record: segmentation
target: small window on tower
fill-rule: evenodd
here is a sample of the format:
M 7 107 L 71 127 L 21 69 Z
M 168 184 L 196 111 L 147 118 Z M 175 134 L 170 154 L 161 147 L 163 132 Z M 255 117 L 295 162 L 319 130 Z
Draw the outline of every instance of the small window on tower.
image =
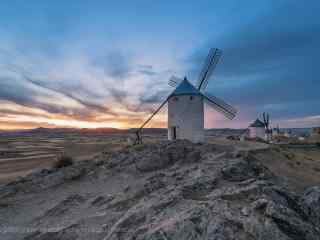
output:
M 190 96 L 190 100 L 193 100 L 193 96 Z
M 174 100 L 177 101 L 178 101 L 178 97 L 175 97 Z

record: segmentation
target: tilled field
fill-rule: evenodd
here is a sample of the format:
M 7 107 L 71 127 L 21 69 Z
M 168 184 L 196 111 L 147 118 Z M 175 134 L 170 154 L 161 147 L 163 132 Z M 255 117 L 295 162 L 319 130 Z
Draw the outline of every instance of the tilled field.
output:
M 42 136 L 19 137 L 2 137 L 0 140 L 0 183 L 8 182 L 20 176 L 24 176 L 33 171 L 45 168 L 50 168 L 59 156 L 63 153 L 72 157 L 75 161 L 93 158 L 98 154 L 104 151 L 117 148 L 125 143 L 125 136 L 105 136 L 83 135 L 80 134 L 76 135 L 68 135 L 61 137 Z

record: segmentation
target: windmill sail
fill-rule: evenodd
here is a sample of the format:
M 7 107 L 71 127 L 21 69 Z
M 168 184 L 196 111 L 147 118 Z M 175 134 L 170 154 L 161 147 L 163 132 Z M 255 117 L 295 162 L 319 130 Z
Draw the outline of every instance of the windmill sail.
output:
M 206 87 L 208 83 L 208 81 L 212 74 L 222 54 L 221 50 L 214 48 L 210 49 L 210 50 L 205 62 L 204 66 L 199 76 L 198 83 L 197 81 L 197 86 L 198 90 L 204 90 Z
M 207 103 L 211 106 L 216 110 L 225 115 L 228 119 L 232 120 L 236 115 L 237 111 L 235 108 L 230 105 L 226 103 L 222 100 L 218 98 L 211 95 L 203 95 Z
M 136 138 L 137 136 L 135 144 L 137 144 L 142 143 L 141 134 L 142 129 L 146 126 L 147 123 L 151 121 L 154 116 L 158 113 L 167 102 L 168 100 L 168 98 L 167 98 L 149 117 L 140 127 L 136 132 Z
M 169 79 L 168 84 L 168 85 L 172 87 L 176 87 L 181 83 L 183 79 L 179 78 L 175 76 L 173 76 Z
M 210 94 L 206 93 L 206 96 L 210 98 L 213 101 L 229 111 L 231 113 L 236 114 L 237 112 L 237 110 L 232 106 L 221 99 Z
M 197 84 L 197 88 L 200 89 L 200 85 L 202 84 L 202 80 L 203 81 L 209 66 L 210 66 L 211 59 L 212 59 L 215 53 L 216 49 L 217 48 L 211 48 L 209 51 L 208 56 L 207 56 L 202 69 L 199 76 Z

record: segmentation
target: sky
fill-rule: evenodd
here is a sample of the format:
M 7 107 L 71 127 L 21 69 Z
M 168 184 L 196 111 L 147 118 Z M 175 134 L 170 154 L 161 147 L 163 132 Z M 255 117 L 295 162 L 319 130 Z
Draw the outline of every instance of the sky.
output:
M 319 71 L 320 41 L 320 2 L 316 0 L 303 1 L 287 0 L 249 0 L 245 1 L 231 0 L 218 1 L 208 0 L 161 1 L 133 0 L 128 1 L 46 0 L 2 0 L 0 7 L 0 129 L 16 129 L 42 127 L 70 127 L 91 128 L 104 127 L 127 128 L 138 127 L 173 90 L 168 84 L 168 79 L 173 75 L 180 77 L 186 76 L 192 83 L 196 82 L 210 48 L 215 47 L 221 49 L 223 54 L 205 91 L 224 100 L 238 109 L 238 116 L 232 122 L 208 106 L 205 106 L 205 128 L 245 128 L 264 112 L 269 112 L 272 125 L 283 127 L 311 127 L 320 125 L 320 75 Z M 167 120 L 165 107 L 146 127 L 166 127 Z

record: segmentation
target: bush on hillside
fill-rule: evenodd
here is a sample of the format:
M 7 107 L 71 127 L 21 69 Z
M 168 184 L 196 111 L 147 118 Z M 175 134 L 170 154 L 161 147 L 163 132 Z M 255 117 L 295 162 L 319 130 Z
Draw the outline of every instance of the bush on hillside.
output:
M 70 156 L 64 154 L 60 156 L 59 156 L 57 160 L 54 164 L 54 168 L 58 168 L 57 169 L 69 166 L 71 166 L 74 162 L 73 158 Z

